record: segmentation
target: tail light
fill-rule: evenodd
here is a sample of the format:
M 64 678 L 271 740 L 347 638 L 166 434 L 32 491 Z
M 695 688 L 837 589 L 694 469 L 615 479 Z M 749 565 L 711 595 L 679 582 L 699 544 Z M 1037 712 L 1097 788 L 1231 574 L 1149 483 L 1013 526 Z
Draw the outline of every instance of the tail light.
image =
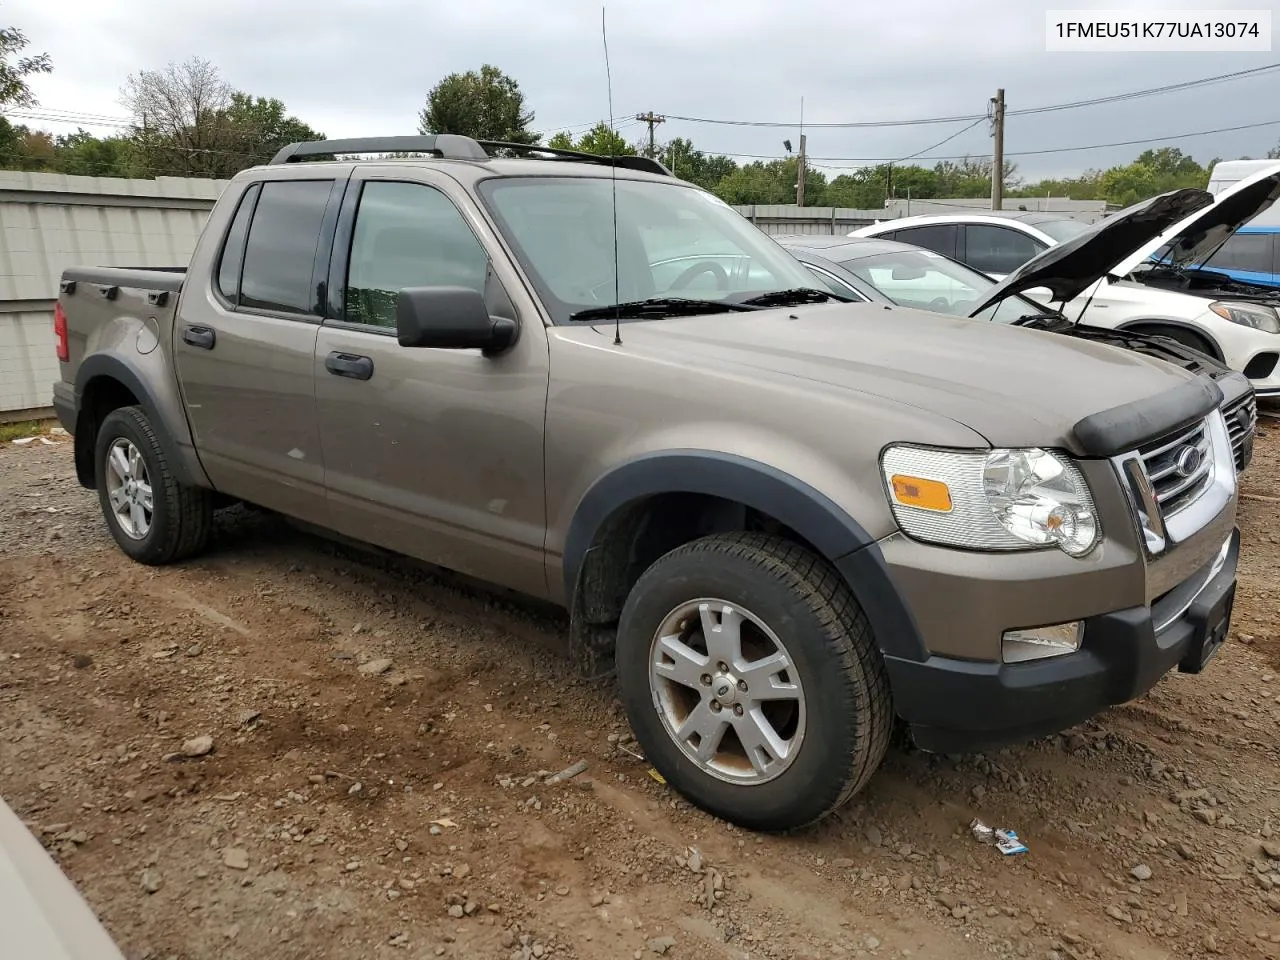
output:
M 69 362 L 69 350 L 68 331 L 66 317 L 62 304 L 57 302 L 54 309 L 54 329 L 56 340 L 56 349 L 57 357 L 60 362 Z

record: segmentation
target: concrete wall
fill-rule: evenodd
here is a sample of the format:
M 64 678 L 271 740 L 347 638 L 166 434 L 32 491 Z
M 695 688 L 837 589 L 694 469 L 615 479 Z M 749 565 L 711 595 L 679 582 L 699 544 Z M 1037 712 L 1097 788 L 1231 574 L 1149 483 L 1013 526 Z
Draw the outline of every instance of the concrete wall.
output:
M 75 265 L 130 266 L 186 266 L 206 217 L 226 181 L 163 177 L 152 180 L 86 177 L 0 170 L 0 420 L 46 412 L 58 371 L 52 328 L 53 309 L 62 270 Z
M 987 212 L 991 209 L 989 200 L 973 199 L 910 200 L 899 198 L 890 201 L 885 208 L 866 209 L 819 207 L 801 207 L 794 205 L 738 205 L 733 208 L 752 221 L 763 231 L 772 235 L 797 234 L 841 235 L 871 223 L 908 216 L 970 212 Z M 1075 201 L 1064 198 L 1014 198 L 1005 200 L 1003 206 L 1006 211 L 1026 210 L 1058 213 L 1090 224 L 1101 220 L 1108 212 L 1105 201 Z

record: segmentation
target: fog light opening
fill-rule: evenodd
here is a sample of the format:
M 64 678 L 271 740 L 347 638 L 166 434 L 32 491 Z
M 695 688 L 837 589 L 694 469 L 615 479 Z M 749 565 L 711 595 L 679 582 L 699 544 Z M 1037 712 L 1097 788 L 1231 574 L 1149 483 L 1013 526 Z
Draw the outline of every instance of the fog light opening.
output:
M 1073 653 L 1079 650 L 1083 633 L 1083 621 L 1072 622 L 1040 627 L 1011 630 L 1004 632 L 1002 639 L 1002 658 L 1004 663 L 1015 663 L 1054 657 Z

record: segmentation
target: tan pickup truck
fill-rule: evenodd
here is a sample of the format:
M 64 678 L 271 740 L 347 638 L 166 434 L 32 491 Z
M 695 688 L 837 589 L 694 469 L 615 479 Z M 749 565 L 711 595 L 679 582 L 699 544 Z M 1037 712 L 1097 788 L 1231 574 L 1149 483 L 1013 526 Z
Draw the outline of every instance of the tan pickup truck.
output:
M 1053 732 L 1143 693 L 1170 669 L 1197 673 L 1227 637 L 1238 553 L 1236 472 L 1217 385 L 1155 358 L 1049 333 L 928 314 L 819 291 L 801 263 L 717 199 L 643 158 L 602 158 L 441 136 L 295 144 L 229 183 L 186 270 L 68 269 L 55 315 L 62 377 L 53 394 L 83 485 L 98 489 L 108 529 L 126 555 L 150 565 L 181 561 L 205 547 L 215 507 L 235 500 L 566 606 L 572 651 L 591 675 L 615 674 L 631 724 L 650 761 L 685 797 L 749 828 L 783 829 L 820 819 L 862 787 L 882 760 L 896 716 L 926 750 L 981 748 Z M 415 158 L 358 160 L 355 154 L 418 154 Z

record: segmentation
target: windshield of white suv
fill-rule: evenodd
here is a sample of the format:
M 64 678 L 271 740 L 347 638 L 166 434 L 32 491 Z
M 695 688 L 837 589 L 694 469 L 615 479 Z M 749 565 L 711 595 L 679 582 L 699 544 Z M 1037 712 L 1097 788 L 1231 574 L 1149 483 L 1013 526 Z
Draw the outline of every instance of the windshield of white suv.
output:
M 744 309 L 742 303 L 773 293 L 768 305 L 783 305 L 789 295 L 794 302 L 820 302 L 828 297 L 804 266 L 729 206 L 708 193 L 677 182 L 616 180 L 616 236 L 618 269 L 615 274 L 613 189 L 610 178 L 499 177 L 482 182 L 480 191 L 556 323 L 596 318 L 598 310 L 625 304 L 624 320 L 681 313 Z
M 985 275 L 935 252 L 921 249 L 903 249 L 841 262 L 841 266 L 869 284 L 894 302 L 902 306 L 959 316 L 969 316 L 980 300 L 984 300 L 996 283 Z M 1011 296 L 982 311 L 976 318 L 1001 323 L 1011 323 L 1026 315 L 1044 312 L 1047 307 L 1020 296 Z
M 1033 226 L 1056 241 L 1060 243 L 1088 232 L 1092 229 L 1092 225 L 1079 221 L 1065 218 L 1063 219 L 1047 220 L 1035 222 Z

